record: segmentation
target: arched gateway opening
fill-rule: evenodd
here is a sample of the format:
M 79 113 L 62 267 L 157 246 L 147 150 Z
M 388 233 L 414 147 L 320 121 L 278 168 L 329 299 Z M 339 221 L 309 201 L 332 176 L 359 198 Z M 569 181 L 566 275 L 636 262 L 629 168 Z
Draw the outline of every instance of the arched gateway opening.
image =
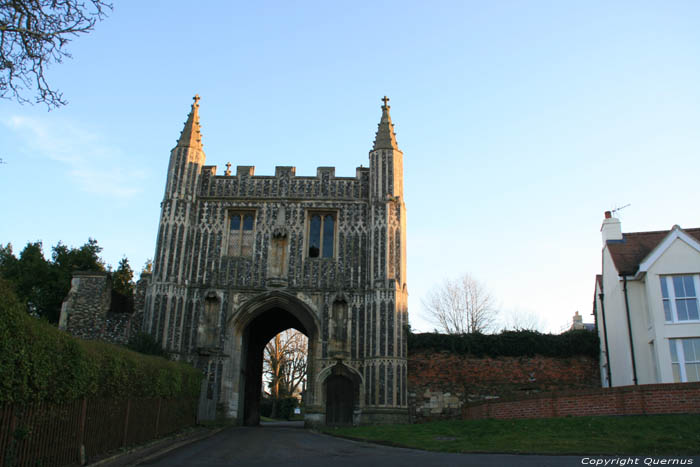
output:
M 244 353 L 245 357 L 244 368 L 244 400 L 243 421 L 244 425 L 252 426 L 260 424 L 260 402 L 262 391 L 263 354 L 266 344 L 279 333 L 291 328 L 298 330 L 309 337 L 309 331 L 297 318 L 286 310 L 281 308 L 273 308 L 261 314 L 251 322 L 243 336 Z
M 235 326 L 241 338 L 240 356 L 239 407 L 238 413 L 242 415 L 241 420 L 244 425 L 255 426 L 260 423 L 260 402 L 262 391 L 263 353 L 265 346 L 274 336 L 283 331 L 292 328 L 304 333 L 308 337 L 307 370 L 309 377 L 314 374 L 313 367 L 313 357 L 319 328 L 317 318 L 307 304 L 292 295 L 281 292 L 270 292 L 260 296 L 243 305 L 237 314 Z M 307 391 L 314 391 L 310 386 Z

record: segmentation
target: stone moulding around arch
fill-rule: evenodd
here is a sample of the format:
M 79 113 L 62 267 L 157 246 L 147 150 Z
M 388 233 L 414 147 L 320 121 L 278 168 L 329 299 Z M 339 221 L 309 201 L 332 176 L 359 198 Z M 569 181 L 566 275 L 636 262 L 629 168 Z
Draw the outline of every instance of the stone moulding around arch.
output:
M 350 365 L 348 361 L 338 361 L 327 366 L 317 373 L 315 380 L 316 384 L 323 384 L 326 378 L 331 375 L 334 367 L 339 364 L 343 366 L 346 371 L 351 374 L 353 379 L 355 379 L 354 383 L 359 384 L 359 388 L 361 392 L 364 387 L 364 377 L 360 373 L 354 366 Z
M 227 321 L 226 326 L 229 328 L 245 329 L 256 317 L 265 312 L 275 308 L 279 308 L 284 310 L 296 317 L 306 328 L 307 333 L 315 335 L 319 335 L 321 328 L 321 324 L 317 312 L 313 309 L 311 305 L 293 295 L 282 291 L 274 290 L 272 291 L 264 292 L 245 301 L 232 315 Z

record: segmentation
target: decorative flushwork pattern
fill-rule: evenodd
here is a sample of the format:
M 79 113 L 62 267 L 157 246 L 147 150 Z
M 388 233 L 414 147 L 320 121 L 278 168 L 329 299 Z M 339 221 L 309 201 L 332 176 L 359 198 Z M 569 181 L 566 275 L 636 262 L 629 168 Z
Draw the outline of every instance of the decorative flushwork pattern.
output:
M 235 399 L 242 397 L 229 380 L 242 372 L 235 361 L 236 339 L 234 330 L 241 308 L 271 290 L 280 290 L 303 301 L 313 311 L 318 328 L 308 380 L 309 405 L 323 408 L 323 378 L 339 361 L 355 375 L 360 387 L 359 410 L 375 422 L 389 408 L 400 414 L 406 411 L 406 343 L 405 206 L 403 202 L 403 155 L 398 148 L 386 98 L 376 137 L 369 155 L 369 167 L 358 167 L 354 177 L 336 177 L 334 167 L 319 167 L 315 176 L 297 176 L 294 167 L 277 166 L 274 175 L 257 176 L 253 166 L 227 167 L 220 175 L 215 166 L 206 166 L 199 120 L 199 100 L 197 96 L 176 146 L 171 153 L 154 260 L 153 278 L 146 297 L 145 326 L 173 356 L 192 362 L 208 374 L 208 395 L 235 415 Z M 323 231 L 324 248 L 320 254 L 310 254 L 310 221 L 315 216 L 331 227 Z

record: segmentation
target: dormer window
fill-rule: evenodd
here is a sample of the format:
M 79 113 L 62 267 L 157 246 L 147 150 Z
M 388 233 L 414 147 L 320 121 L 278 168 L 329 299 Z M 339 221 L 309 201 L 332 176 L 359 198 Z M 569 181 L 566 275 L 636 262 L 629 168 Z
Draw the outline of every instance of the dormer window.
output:
M 700 315 L 698 304 L 697 290 L 700 289 L 699 275 L 677 275 L 675 276 L 660 276 L 662 296 L 665 318 L 666 322 L 700 321 Z
M 228 251 L 228 256 L 241 257 L 249 257 L 252 255 L 255 212 L 251 211 L 238 211 L 230 213 Z
M 313 258 L 332 258 L 334 254 L 335 231 L 336 217 L 336 213 L 325 213 L 313 212 L 309 214 L 308 231 L 308 257 Z

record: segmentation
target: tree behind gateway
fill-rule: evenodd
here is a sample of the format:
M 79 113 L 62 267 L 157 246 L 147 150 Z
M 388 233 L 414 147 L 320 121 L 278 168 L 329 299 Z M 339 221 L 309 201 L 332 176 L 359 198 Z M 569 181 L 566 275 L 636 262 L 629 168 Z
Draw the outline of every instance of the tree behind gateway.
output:
M 263 370 L 264 378 L 267 383 L 272 401 L 271 418 L 277 418 L 280 414 L 279 406 L 282 401 L 294 396 L 299 391 L 299 387 L 306 377 L 307 367 L 307 356 L 308 340 L 304 334 L 294 329 L 289 329 L 278 334 L 269 341 L 264 350 Z

